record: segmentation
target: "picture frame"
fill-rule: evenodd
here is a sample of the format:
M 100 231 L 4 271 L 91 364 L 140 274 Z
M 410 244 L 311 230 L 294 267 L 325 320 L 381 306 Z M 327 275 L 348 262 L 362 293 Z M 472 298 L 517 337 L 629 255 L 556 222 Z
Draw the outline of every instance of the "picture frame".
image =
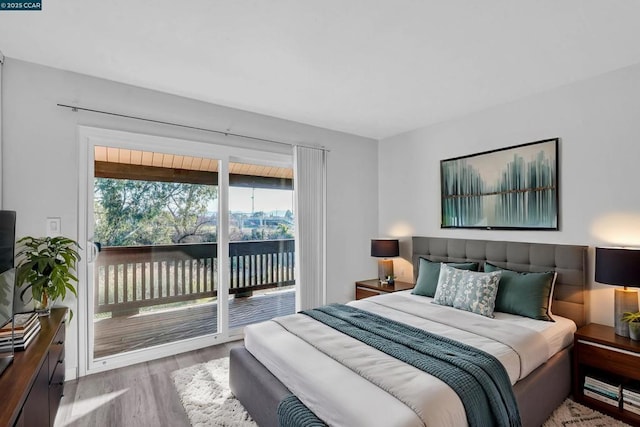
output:
M 469 155 L 440 160 L 441 188 L 441 228 L 460 228 L 502 230 L 559 230 L 559 186 L 558 175 L 559 167 L 558 154 L 559 138 L 552 138 Z

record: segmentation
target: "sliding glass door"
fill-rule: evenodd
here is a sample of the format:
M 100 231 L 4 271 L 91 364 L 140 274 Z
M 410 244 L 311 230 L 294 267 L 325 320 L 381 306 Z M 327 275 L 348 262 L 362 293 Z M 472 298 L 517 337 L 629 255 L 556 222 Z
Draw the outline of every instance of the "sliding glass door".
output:
M 93 289 L 94 359 L 151 347 L 217 332 L 217 279 L 218 263 L 217 252 L 218 190 L 217 181 L 218 159 L 100 146 L 94 146 L 94 183 L 93 218 L 94 242 L 100 245 L 101 251 L 95 263 Z
M 232 162 L 229 166 L 229 261 L 230 265 L 229 290 L 229 328 L 234 329 L 275 317 L 295 313 L 295 282 L 294 278 L 295 238 L 293 203 L 293 170 L 289 168 L 266 167 L 262 165 L 240 162 Z
M 295 311 L 294 241 L 291 155 L 266 153 L 207 144 L 81 127 L 81 157 L 87 163 L 80 173 L 87 185 L 80 215 L 80 229 L 85 230 L 86 252 L 80 273 L 87 281 L 86 293 L 80 295 L 81 347 L 87 358 L 80 363 L 81 375 L 161 357 L 241 337 L 242 326 Z

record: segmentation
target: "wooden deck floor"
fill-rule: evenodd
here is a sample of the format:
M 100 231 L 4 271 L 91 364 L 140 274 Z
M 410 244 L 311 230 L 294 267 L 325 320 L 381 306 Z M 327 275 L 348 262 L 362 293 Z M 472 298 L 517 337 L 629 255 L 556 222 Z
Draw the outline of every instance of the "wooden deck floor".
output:
M 217 327 L 217 303 L 213 302 L 184 308 L 174 309 L 158 312 L 106 319 L 96 320 L 94 324 L 95 343 L 94 348 L 94 358 L 98 358 L 184 339 L 214 333 Z M 276 292 L 244 298 L 235 298 L 229 301 L 229 323 L 231 328 L 236 328 L 244 326 L 295 312 L 295 292 L 292 290 Z

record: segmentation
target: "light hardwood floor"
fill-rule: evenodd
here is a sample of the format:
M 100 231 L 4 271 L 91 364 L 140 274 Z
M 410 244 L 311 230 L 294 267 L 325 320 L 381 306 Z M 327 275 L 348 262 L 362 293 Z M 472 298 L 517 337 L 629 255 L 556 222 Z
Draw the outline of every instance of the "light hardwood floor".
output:
M 242 345 L 242 341 L 235 341 L 230 343 L 222 344 L 153 361 L 88 376 L 66 383 L 62 402 L 56 418 L 55 427 L 72 426 L 76 427 L 93 426 L 100 427 L 104 426 L 115 427 L 160 426 L 177 427 L 190 425 L 169 374 L 176 370 L 215 359 L 228 357 L 231 347 Z

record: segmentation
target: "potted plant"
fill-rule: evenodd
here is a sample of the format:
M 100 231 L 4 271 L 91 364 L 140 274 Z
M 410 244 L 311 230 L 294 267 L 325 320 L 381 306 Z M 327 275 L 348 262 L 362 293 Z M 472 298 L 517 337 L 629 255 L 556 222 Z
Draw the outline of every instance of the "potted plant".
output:
M 24 295 L 30 288 L 36 311 L 43 315 L 47 315 L 54 302 L 60 297 L 65 298 L 67 290 L 71 291 L 77 298 L 77 292 L 72 282 L 78 283 L 78 279 L 73 273 L 80 258 L 78 251 L 79 245 L 73 240 L 62 236 L 38 238 L 27 236 L 17 241 L 18 251 L 16 255 L 17 267 L 17 286 L 21 288 L 26 284 L 19 295 L 24 302 Z
M 629 323 L 629 332 L 631 340 L 640 341 L 640 312 L 625 312 L 622 317 L 621 320 L 625 322 Z

